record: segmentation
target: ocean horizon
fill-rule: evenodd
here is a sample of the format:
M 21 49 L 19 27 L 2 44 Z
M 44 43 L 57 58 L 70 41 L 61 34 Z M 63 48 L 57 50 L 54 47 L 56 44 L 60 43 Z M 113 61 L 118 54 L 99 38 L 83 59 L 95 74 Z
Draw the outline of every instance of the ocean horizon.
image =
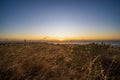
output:
M 29 42 L 42 42 L 56 44 L 80 44 L 81 45 L 93 43 L 102 44 L 100 43 L 109 44 L 113 46 L 117 46 L 120 47 L 120 40 L 66 40 L 62 41 L 54 40 L 0 40 L 0 43 L 23 43 L 24 41 Z
M 53 41 L 52 43 L 58 44 L 56 43 L 61 44 L 81 44 L 81 45 L 93 43 L 102 44 L 100 43 L 109 44 L 113 46 L 117 46 L 120 47 L 120 40 L 74 40 L 70 41 L 54 41 L 56 42 Z

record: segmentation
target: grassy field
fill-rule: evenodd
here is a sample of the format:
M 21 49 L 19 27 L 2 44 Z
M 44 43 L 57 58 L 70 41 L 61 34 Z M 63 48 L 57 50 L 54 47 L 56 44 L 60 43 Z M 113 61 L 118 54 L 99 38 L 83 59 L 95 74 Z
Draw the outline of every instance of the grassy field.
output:
M 105 45 L 104 43 L 98 44 L 93 43 L 84 45 L 63 44 L 56 44 L 40 43 L 41 42 L 35 43 L 29 43 L 25 42 L 27 43 L 1 43 L 0 46 L 0 80 L 120 80 L 120 48 L 117 48 L 110 45 Z

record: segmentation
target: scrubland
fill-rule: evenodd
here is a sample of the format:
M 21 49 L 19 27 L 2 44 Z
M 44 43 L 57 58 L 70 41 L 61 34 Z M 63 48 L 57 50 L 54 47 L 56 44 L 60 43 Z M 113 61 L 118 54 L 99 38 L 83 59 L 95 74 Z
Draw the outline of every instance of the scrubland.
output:
M 97 44 L 93 43 L 84 45 L 70 44 L 51 44 L 39 42 L 35 43 L 29 43 L 25 42 L 27 43 L 1 43 L 0 46 L 0 80 L 120 80 L 120 48 L 118 47 L 114 47 L 110 45 L 104 44 L 105 43 Z

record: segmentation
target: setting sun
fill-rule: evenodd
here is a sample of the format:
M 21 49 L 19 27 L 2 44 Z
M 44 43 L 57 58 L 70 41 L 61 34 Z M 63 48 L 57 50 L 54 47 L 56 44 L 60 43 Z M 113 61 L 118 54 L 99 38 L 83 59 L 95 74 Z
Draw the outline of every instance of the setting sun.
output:
M 65 39 L 61 38 L 60 37 L 59 41 L 63 41 Z
M 0 0 L 0 12 L 1 10 L 0 19 L 0 80 L 27 80 L 25 79 L 32 80 L 114 80 L 120 80 L 120 13 L 120 0 Z

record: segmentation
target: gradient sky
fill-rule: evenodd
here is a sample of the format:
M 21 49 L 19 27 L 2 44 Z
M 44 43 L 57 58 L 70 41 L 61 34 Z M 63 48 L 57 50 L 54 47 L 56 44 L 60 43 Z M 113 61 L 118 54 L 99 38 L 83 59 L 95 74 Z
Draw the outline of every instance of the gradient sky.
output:
M 62 39 L 69 40 L 75 40 L 98 39 L 120 39 L 120 1 L 118 0 L 0 0 L 0 12 L 1 10 L 0 17 L 0 39 L 26 39 L 39 40 L 43 39 L 54 40 Z

